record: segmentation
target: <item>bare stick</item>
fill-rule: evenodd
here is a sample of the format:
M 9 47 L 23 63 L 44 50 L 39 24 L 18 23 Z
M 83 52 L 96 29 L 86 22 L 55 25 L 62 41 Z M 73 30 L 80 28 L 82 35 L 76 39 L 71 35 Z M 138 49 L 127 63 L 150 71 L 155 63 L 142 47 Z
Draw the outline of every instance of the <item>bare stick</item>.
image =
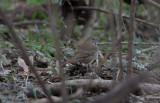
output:
M 5 22 L 9 29 L 11 33 L 13 41 L 14 41 L 15 45 L 19 48 L 23 55 L 22 55 L 27 65 L 28 65 L 35 75 L 39 83 L 40 84 L 43 91 L 46 95 L 50 103 L 54 103 L 54 102 L 51 97 L 43 82 L 38 74 L 35 69 L 31 62 L 27 53 L 25 50 L 25 49 L 21 41 L 17 36 L 13 27 L 13 25 L 9 18 L 7 17 L 1 8 L 0 6 L 0 14 L 3 18 L 4 23 Z
M 108 14 L 110 12 L 102 9 L 91 7 L 81 6 L 77 6 L 79 7 L 74 7 L 74 9 L 81 9 L 94 10 Z M 146 25 L 152 26 L 156 28 L 160 28 L 160 25 L 159 24 L 155 24 L 141 19 L 137 18 L 135 18 L 135 21 L 140 22 Z M 123 18 L 128 19 L 130 19 L 130 17 L 126 15 L 123 15 Z M 119 15 L 115 13 L 113 13 L 116 15 Z
M 129 32 L 128 47 L 128 63 L 127 68 L 128 66 L 127 70 L 128 68 L 127 73 L 130 74 L 132 73 L 132 68 L 133 62 L 132 64 L 133 54 L 133 50 L 134 46 L 133 43 L 134 39 L 132 38 L 134 38 L 135 30 L 134 26 L 135 24 L 135 20 L 136 6 L 137 2 L 136 4 L 137 1 L 135 0 L 131 0 L 131 4 L 130 19 L 130 25 Z
M 150 42 L 152 43 L 144 42 L 133 42 L 135 46 L 136 45 L 160 45 L 160 43 L 158 42 Z M 113 42 L 104 42 L 102 43 L 98 43 L 98 45 L 104 45 L 109 44 L 113 44 Z M 128 44 L 128 42 L 120 42 L 123 44 Z M 115 41 L 114 43 L 116 43 Z
M 58 36 L 58 32 L 56 26 L 57 28 L 57 23 L 56 18 L 58 18 L 57 14 L 56 9 L 53 4 L 52 6 L 51 4 L 52 4 L 51 0 L 47 0 L 48 9 L 50 21 L 50 27 L 53 35 L 54 41 L 54 45 L 56 49 L 56 60 L 57 58 L 59 65 L 59 69 L 58 67 L 60 75 L 60 76 L 62 80 L 61 89 L 62 96 L 63 100 L 63 103 L 67 103 L 68 101 L 67 93 L 65 85 L 65 78 L 64 71 L 61 64 L 62 64 L 61 59 L 62 61 L 62 51 L 60 45 L 59 46 L 60 41 Z
M 159 4 L 152 0 L 147 0 L 146 2 L 149 4 L 151 4 L 156 7 L 160 9 L 160 4 Z
M 105 96 L 95 98 L 95 101 L 91 102 L 94 103 L 106 103 L 107 100 L 107 103 L 120 103 L 118 102 L 122 101 L 122 99 L 126 97 L 129 93 L 135 89 L 137 88 L 135 87 L 139 84 L 138 83 L 143 81 L 146 80 L 147 76 L 148 78 L 147 74 L 139 74 L 138 76 L 132 77 L 127 80 L 123 82 L 119 85 L 114 88 L 109 92 L 104 95 Z M 84 103 L 83 101 L 82 103 Z
M 48 27 L 49 23 L 45 21 L 33 20 L 29 20 L 27 21 L 14 22 L 13 24 L 14 26 L 18 26 L 18 27 L 32 25 L 39 24 L 44 25 L 42 24 L 46 24 Z
M 92 11 L 90 16 L 89 20 L 83 29 L 82 34 L 84 39 L 88 39 L 89 38 L 91 33 L 92 33 L 93 29 L 93 26 L 97 16 L 97 13 L 94 11 Z M 90 0 L 90 6 L 96 7 L 94 6 L 96 6 L 96 1 L 94 0 Z
M 116 8 L 114 6 L 114 2 L 116 1 L 113 0 L 107 0 L 109 9 L 109 29 L 111 37 L 111 39 L 112 43 L 115 39 L 115 27 L 116 29 L 115 24 L 115 16 L 113 12 L 114 12 L 113 8 Z M 114 52 L 115 52 L 116 48 L 114 46 L 113 48 L 114 50 L 113 49 L 113 54 L 111 56 L 111 64 L 114 69 L 115 66 L 116 61 L 115 63 L 116 60 L 116 57 Z M 115 78 L 114 77 L 114 79 L 115 79 Z
M 122 6 L 123 0 L 118 1 L 120 2 L 119 8 L 119 12 L 118 23 L 118 35 L 120 35 L 121 37 L 122 33 Z M 122 65 L 122 45 L 120 42 L 119 46 L 119 60 L 120 68 L 119 72 L 120 70 L 119 75 L 119 79 L 122 80 L 123 78 Z M 121 43 L 122 40 L 120 40 Z

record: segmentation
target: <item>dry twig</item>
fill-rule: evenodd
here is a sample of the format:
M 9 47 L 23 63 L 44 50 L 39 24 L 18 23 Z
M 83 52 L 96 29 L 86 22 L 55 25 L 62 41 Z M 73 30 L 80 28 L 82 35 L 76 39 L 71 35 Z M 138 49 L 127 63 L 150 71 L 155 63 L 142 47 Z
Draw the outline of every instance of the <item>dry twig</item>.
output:
M 62 64 L 61 59 L 62 61 L 62 51 L 60 45 L 60 40 L 58 34 L 57 28 L 55 27 L 57 27 L 57 23 L 56 18 L 58 18 L 57 11 L 56 13 L 56 9 L 50 0 L 50 3 L 49 0 L 47 0 L 48 9 L 50 21 L 50 27 L 53 35 L 55 48 L 56 48 L 56 60 L 57 58 L 59 65 L 59 69 L 58 67 L 60 75 L 60 76 L 62 80 L 62 83 L 60 87 L 61 87 L 62 99 L 64 100 L 61 102 L 65 103 L 69 102 L 68 101 L 67 93 L 65 85 L 65 82 L 64 71 L 61 64 Z
M 120 2 L 119 9 L 118 23 L 118 35 L 120 35 L 121 37 L 122 33 L 122 8 L 123 0 L 118 1 Z M 120 67 L 118 79 L 122 80 L 123 76 L 122 67 L 123 69 L 122 64 L 122 45 L 120 42 L 119 46 L 119 61 Z M 122 40 L 120 40 L 121 43 Z
M 134 45 L 133 45 L 135 30 L 135 26 L 134 28 L 135 23 L 135 19 L 136 9 L 138 5 L 138 1 L 136 0 L 131 0 L 131 4 L 130 17 L 130 23 L 129 32 L 128 47 L 128 58 L 127 73 L 130 75 L 132 72 L 132 68 L 133 62 L 132 64 L 133 55 Z
M 87 23 L 84 27 L 82 33 L 82 35 L 85 40 L 89 38 L 91 33 L 92 33 L 94 23 L 96 19 L 97 13 L 94 11 L 92 11 L 88 22 Z M 94 0 L 90 0 L 90 5 L 91 7 L 95 7 L 96 3 L 96 1 Z
M 136 87 L 138 83 L 143 81 L 147 79 L 147 74 L 139 74 L 138 76 L 132 77 L 128 79 L 119 85 L 114 88 L 109 92 L 105 94 L 105 95 L 101 97 L 97 97 L 92 103 L 106 103 L 107 100 L 107 103 L 118 103 L 124 99 L 129 93 L 135 89 L 136 89 Z M 84 103 L 86 102 L 82 102 L 80 103 Z
M 74 9 L 81 9 L 94 10 L 108 14 L 110 12 L 102 9 L 92 7 L 80 6 L 78 7 L 74 7 Z M 145 25 L 148 25 L 156 28 L 160 28 L 160 25 L 158 24 L 157 24 L 147 21 L 137 18 L 135 18 L 135 21 L 142 23 Z M 130 19 L 130 17 L 126 15 L 121 16 L 125 19 Z M 113 13 L 116 15 L 119 15 L 115 13 Z

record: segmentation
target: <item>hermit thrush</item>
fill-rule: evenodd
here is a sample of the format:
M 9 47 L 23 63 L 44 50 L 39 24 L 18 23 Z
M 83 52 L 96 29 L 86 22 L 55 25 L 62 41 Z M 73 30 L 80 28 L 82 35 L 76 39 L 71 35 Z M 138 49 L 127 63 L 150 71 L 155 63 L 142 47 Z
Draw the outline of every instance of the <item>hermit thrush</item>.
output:
M 78 50 L 72 58 L 63 63 L 63 65 L 65 65 L 69 63 L 78 62 L 86 64 L 88 64 L 92 62 L 97 59 L 98 55 L 98 49 L 97 44 L 98 38 L 96 37 L 91 37 L 89 38 L 85 41 L 84 42 L 79 48 Z

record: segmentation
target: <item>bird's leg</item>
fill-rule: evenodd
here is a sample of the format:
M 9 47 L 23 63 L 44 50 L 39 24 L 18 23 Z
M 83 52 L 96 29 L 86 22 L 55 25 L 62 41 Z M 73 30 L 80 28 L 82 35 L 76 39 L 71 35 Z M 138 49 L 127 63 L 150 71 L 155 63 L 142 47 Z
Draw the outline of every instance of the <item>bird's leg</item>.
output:
M 88 76 L 93 79 L 103 79 L 97 75 L 93 68 L 93 65 L 89 63 L 86 68 L 87 68 L 87 72 L 90 71 L 90 73 L 88 73 Z
M 93 72 L 93 65 L 89 63 L 89 64 L 86 65 L 87 71 L 88 73 L 88 71 Z

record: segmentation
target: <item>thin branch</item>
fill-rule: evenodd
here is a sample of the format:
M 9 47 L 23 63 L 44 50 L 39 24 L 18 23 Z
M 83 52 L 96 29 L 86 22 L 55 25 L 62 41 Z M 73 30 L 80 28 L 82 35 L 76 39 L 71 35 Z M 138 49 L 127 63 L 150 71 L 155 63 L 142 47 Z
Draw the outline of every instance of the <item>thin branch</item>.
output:
M 25 49 L 22 42 L 18 37 L 16 34 L 15 29 L 14 31 L 13 25 L 9 18 L 6 16 L 1 7 L 0 8 L 0 15 L 2 16 L 3 20 L 6 24 L 7 25 L 9 30 L 10 30 L 12 37 L 13 40 L 16 46 L 19 48 L 23 55 L 22 55 L 27 65 L 28 65 L 35 75 L 43 91 L 46 95 L 50 103 L 54 103 L 54 102 L 51 97 L 43 82 L 38 74 L 35 69 L 31 62 L 27 53 L 25 50 Z
M 113 8 L 116 8 L 114 6 L 114 2 L 116 1 L 112 0 L 107 0 L 108 4 L 109 12 L 109 16 L 108 20 L 109 24 L 109 30 L 111 37 L 111 41 L 115 41 L 115 32 L 116 34 L 115 29 L 116 28 L 115 24 L 116 20 L 115 22 L 115 16 L 113 12 L 114 12 Z M 114 46 L 113 49 L 114 47 L 113 54 L 111 56 L 111 65 L 114 69 L 115 67 L 115 62 L 116 64 L 115 60 L 116 62 L 116 57 L 114 51 L 115 53 L 116 48 Z
M 82 33 L 82 35 L 84 39 L 88 39 L 89 38 L 91 33 L 92 33 L 95 20 L 96 20 L 97 14 L 95 11 L 91 11 L 93 12 L 89 12 L 91 13 L 89 17 L 89 19 L 87 23 L 84 27 Z M 96 5 L 96 1 L 94 0 L 90 0 L 90 6 L 95 7 Z
M 57 58 L 59 65 L 59 69 L 58 67 L 60 75 L 60 76 L 62 80 L 61 89 L 62 96 L 63 102 L 63 103 L 67 103 L 68 101 L 67 91 L 66 90 L 65 83 L 64 80 L 65 82 L 64 68 L 63 70 L 61 63 L 62 65 L 62 51 L 60 45 L 60 37 L 58 36 L 58 32 L 56 26 L 57 28 L 57 23 L 56 19 L 60 18 L 58 17 L 56 8 L 52 4 L 51 0 L 47 0 L 48 9 L 50 21 L 50 27 L 53 35 L 54 41 L 54 45 L 56 49 L 56 60 Z
M 71 100 L 76 99 L 80 97 L 81 94 L 82 96 L 83 90 L 81 87 L 80 89 L 79 89 L 73 94 L 69 96 L 69 100 Z M 47 99 L 45 98 L 40 99 L 33 100 L 29 103 L 47 103 Z M 57 103 L 61 103 L 63 99 L 61 98 L 63 97 L 59 97 L 53 96 L 52 97 Z
M 99 0 L 98 8 L 101 9 L 99 8 L 103 8 L 104 4 L 104 0 Z M 97 17 L 95 21 L 98 22 L 100 21 L 100 12 L 98 12 L 97 15 Z
M 95 101 L 91 102 L 94 103 L 106 103 L 107 100 L 107 103 L 121 103 L 119 102 L 123 100 L 121 99 L 123 99 L 131 92 L 136 89 L 136 85 L 137 86 L 139 82 L 141 82 L 145 80 L 147 80 L 148 76 L 147 74 L 139 74 L 138 76 L 132 77 L 123 82 L 119 85 L 114 88 L 109 92 L 107 93 L 103 96 L 95 98 Z M 82 103 L 84 103 L 83 101 Z
M 133 42 L 134 45 L 160 45 L 160 43 L 158 42 L 150 42 L 152 43 L 144 42 Z M 98 45 L 103 45 L 117 43 L 115 42 L 105 42 L 101 43 L 98 43 Z M 123 44 L 128 44 L 128 42 L 120 42 Z
M 80 9 L 93 10 L 94 10 L 105 13 L 106 14 L 108 14 L 110 12 L 102 9 L 91 7 L 81 6 L 77 6 L 79 7 L 74 7 L 75 10 L 78 9 L 76 10 Z M 135 21 L 142 23 L 146 25 L 148 25 L 156 28 L 160 28 L 160 25 L 159 24 L 155 24 L 141 19 L 137 18 L 135 18 Z M 130 17 L 126 15 L 121 16 L 125 19 L 130 19 Z M 113 13 L 116 15 L 119 15 L 115 13 Z
M 118 23 L 118 35 L 120 35 L 121 37 L 122 33 L 122 8 L 123 0 L 118 1 L 120 2 L 119 9 Z M 122 68 L 123 70 L 122 63 L 122 45 L 120 42 L 119 46 L 119 62 L 120 66 L 119 75 L 119 79 L 122 80 L 123 79 L 123 75 Z M 120 40 L 121 43 L 122 40 Z
M 133 45 L 135 30 L 135 26 L 134 28 L 135 24 L 135 17 L 137 5 L 136 1 L 137 2 L 139 1 L 136 0 L 131 0 L 131 4 L 130 17 L 130 21 L 129 32 L 128 47 L 128 62 L 127 69 L 127 73 L 130 75 L 132 72 L 133 67 L 131 66 L 133 66 L 133 62 L 132 61 L 133 57 L 134 43 Z
M 154 46 L 141 50 L 141 52 L 145 52 L 153 50 L 158 48 L 160 46 Z
M 45 24 L 48 26 L 49 26 L 49 23 L 45 21 L 33 20 L 29 20 L 27 21 L 14 22 L 13 24 L 14 26 L 18 26 L 18 27 L 31 25 L 40 24 L 42 25 Z
M 145 1 L 149 4 L 151 4 L 156 7 L 160 9 L 160 4 L 159 4 L 152 0 L 147 0 Z

